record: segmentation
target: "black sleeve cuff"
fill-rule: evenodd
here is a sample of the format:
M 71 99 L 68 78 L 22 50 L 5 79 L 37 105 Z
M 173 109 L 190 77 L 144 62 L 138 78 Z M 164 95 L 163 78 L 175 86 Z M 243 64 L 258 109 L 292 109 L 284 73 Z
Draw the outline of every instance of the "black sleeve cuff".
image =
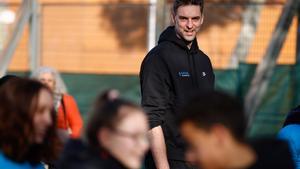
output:
M 161 126 L 163 122 L 162 120 L 151 120 L 149 121 L 150 129 L 157 127 L 157 126 Z

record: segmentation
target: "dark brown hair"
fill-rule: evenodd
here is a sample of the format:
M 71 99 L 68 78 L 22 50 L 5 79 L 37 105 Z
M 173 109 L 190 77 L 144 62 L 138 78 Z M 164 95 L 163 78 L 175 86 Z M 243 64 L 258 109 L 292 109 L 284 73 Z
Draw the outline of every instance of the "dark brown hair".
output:
M 243 109 L 243 104 L 236 98 L 225 93 L 217 91 L 213 91 L 209 92 L 204 92 L 195 94 L 189 102 L 188 102 L 183 109 L 179 119 L 178 119 L 180 126 L 186 122 L 191 122 L 199 128 L 209 131 L 211 127 L 217 124 L 220 124 L 227 128 L 235 138 L 239 141 L 243 142 L 245 138 L 246 126 L 246 118 Z
M 105 100 L 103 99 L 103 95 L 100 95 L 97 99 L 95 103 L 94 107 L 92 111 L 92 116 L 91 116 L 87 126 L 86 135 L 88 143 L 92 146 L 97 147 L 101 147 L 101 145 L 98 140 L 97 136 L 98 130 L 104 127 L 112 129 L 116 126 L 119 121 L 123 119 L 126 114 L 124 114 L 120 115 L 120 109 L 123 107 L 127 107 L 143 111 L 142 110 L 139 106 L 135 105 L 135 104 L 125 100 L 117 98 L 113 100 Z
M 0 89 L 0 150 L 10 159 L 17 162 L 22 162 L 27 161 L 33 164 L 38 163 L 41 161 L 47 162 L 55 159 L 56 157 L 59 145 L 59 141 L 56 132 L 56 115 L 53 108 L 51 115 L 53 123 L 49 128 L 42 144 L 37 144 L 33 142 L 34 136 L 33 118 L 38 105 L 38 97 L 41 90 L 46 90 L 51 93 L 51 90 L 38 81 L 21 78 L 15 78 L 17 79 L 12 79 L 5 83 Z
M 200 7 L 200 11 L 202 15 L 204 11 L 204 0 L 174 0 L 173 7 L 173 13 L 175 14 L 177 13 L 177 9 L 181 6 L 190 5 L 198 5 Z

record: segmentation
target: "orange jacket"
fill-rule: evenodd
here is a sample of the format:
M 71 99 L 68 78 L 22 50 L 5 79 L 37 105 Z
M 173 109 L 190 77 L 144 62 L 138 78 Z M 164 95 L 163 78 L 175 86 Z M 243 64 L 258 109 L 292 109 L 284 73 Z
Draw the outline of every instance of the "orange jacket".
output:
M 83 125 L 82 117 L 81 116 L 77 105 L 75 100 L 72 96 L 65 94 L 64 93 L 63 98 L 65 109 L 63 109 L 62 102 L 61 103 L 58 109 L 57 118 L 57 127 L 60 129 L 67 129 L 65 130 L 71 129 L 71 133 L 72 132 L 70 136 L 72 138 L 79 138 L 81 134 L 81 132 Z M 66 111 L 64 114 L 64 110 Z M 66 116 L 67 120 L 65 118 Z

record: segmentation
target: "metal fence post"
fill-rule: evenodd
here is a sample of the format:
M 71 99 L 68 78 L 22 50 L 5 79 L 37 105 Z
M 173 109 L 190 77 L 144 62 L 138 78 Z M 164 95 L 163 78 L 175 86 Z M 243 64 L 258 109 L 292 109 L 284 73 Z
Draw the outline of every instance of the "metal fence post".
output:
M 31 15 L 29 23 L 30 31 L 29 55 L 30 69 L 32 72 L 40 66 L 40 24 L 40 11 L 39 4 L 37 0 L 32 0 L 31 3 Z
M 28 0 L 23 0 L 21 5 L 20 9 L 17 14 L 17 19 L 13 27 L 12 33 L 9 35 L 8 40 L 8 41 L 4 47 L 2 52 L 0 55 L 0 77 L 4 75 L 6 73 L 8 66 L 11 61 L 13 55 L 18 44 L 18 43 L 20 40 L 26 24 L 28 22 L 30 15 L 30 1 Z

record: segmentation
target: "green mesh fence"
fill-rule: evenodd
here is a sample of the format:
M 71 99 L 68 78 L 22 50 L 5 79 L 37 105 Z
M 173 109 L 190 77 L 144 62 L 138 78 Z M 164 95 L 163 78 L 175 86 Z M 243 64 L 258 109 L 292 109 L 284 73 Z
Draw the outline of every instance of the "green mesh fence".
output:
M 275 135 L 280 128 L 287 112 L 298 104 L 300 104 L 300 95 L 299 91 L 300 87 L 300 66 L 286 65 L 278 65 L 275 69 L 266 94 L 260 106 L 255 118 L 254 124 L 251 129 L 250 136 Z M 137 103 L 140 103 L 140 89 L 138 76 L 105 75 L 79 74 L 71 74 L 63 73 L 62 76 L 66 83 L 70 94 L 74 96 L 78 103 L 81 112 L 85 120 L 87 119 L 89 110 L 94 100 L 98 94 L 107 89 L 112 88 L 118 89 L 124 98 L 129 99 Z M 222 90 L 234 95 L 242 99 L 245 97 L 257 65 L 240 64 L 239 69 L 235 70 L 215 70 L 216 80 L 216 87 L 218 90 Z M 22 73 L 12 73 L 21 76 L 27 76 L 29 73 Z
M 250 136 L 271 136 L 277 133 L 277 131 L 281 128 L 282 124 L 287 112 L 292 108 L 299 104 L 300 104 L 299 95 L 299 89 L 300 85 L 299 80 L 300 66 L 284 65 L 278 65 L 275 69 L 266 94 L 263 99 L 261 104 L 255 117 L 254 124 L 250 132 Z M 232 70 L 216 71 L 216 87 L 217 89 L 226 91 L 236 96 L 241 99 L 244 99 L 249 87 L 252 78 L 255 72 L 256 66 L 257 65 L 241 64 L 240 65 L 238 70 Z

